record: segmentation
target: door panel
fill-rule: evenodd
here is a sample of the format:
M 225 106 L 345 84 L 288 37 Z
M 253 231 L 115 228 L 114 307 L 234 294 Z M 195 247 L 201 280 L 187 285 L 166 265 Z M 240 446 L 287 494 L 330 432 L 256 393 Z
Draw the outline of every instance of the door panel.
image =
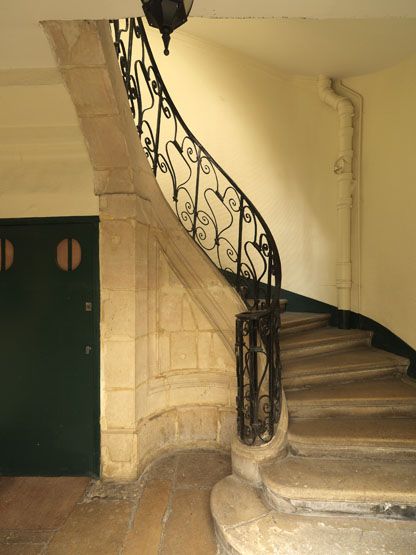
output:
M 0 473 L 22 475 L 94 475 L 98 473 L 99 432 L 98 325 L 98 223 L 58 223 L 54 222 L 0 226 L 0 237 L 6 238 L 14 245 L 14 262 L 7 271 L 0 271 L 0 466 Z M 81 264 L 73 271 L 63 271 L 57 264 L 57 245 L 66 238 L 76 239 L 81 246 Z M 92 310 L 86 310 L 86 303 L 91 303 Z

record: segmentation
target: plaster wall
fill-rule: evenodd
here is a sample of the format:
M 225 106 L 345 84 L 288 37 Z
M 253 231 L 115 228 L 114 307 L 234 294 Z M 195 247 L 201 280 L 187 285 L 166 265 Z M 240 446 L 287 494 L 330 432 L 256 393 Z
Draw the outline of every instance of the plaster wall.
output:
M 38 75 L 33 71 L 14 71 L 0 71 L 0 104 L 2 108 L 0 112 L 0 218 L 93 215 L 98 214 L 98 200 L 93 191 L 93 176 L 87 152 L 72 103 L 59 76 L 49 72 Z
M 336 216 L 337 182 L 332 167 L 338 155 L 338 122 L 336 114 L 319 100 L 315 78 L 293 77 L 281 74 L 269 66 L 263 66 L 251 59 L 218 45 L 179 33 L 175 35 L 169 58 L 163 57 L 159 35 L 149 29 L 150 40 L 162 75 L 176 105 L 193 133 L 254 203 L 268 224 L 275 238 L 282 260 L 284 288 L 336 305 Z M 172 197 L 168 182 L 164 191 L 167 197 Z
M 160 37 L 150 30 L 153 49 L 169 91 L 190 128 L 257 206 L 274 234 L 282 257 L 284 288 L 336 305 L 335 284 L 336 252 L 336 177 L 333 172 L 333 164 L 338 155 L 337 144 L 338 115 L 319 101 L 315 79 L 285 76 L 219 45 L 179 33 L 175 36 L 169 60 L 161 54 Z M 414 209 L 416 198 L 414 185 L 416 173 L 412 160 L 416 117 L 414 106 L 416 82 L 416 55 L 386 70 L 342 80 L 352 91 L 338 85 L 337 92 L 350 97 L 356 109 L 355 165 L 357 181 L 353 193 L 352 229 L 353 296 L 351 309 L 379 322 L 412 346 L 416 347 L 414 275 L 416 270 Z
M 416 204 L 416 168 L 414 162 L 416 115 L 414 100 L 416 96 L 416 56 L 414 55 L 392 68 L 372 74 L 348 79 L 344 82 L 363 96 L 363 113 L 361 171 L 361 254 L 360 258 L 361 272 L 361 313 L 384 325 L 416 349 L 416 294 L 415 290 L 416 260 L 416 222 L 414 213 Z

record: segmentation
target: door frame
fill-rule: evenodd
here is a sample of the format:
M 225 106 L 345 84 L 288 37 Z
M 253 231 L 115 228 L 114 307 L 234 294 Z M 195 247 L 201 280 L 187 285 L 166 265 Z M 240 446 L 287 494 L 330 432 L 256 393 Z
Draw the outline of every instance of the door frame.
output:
M 62 224 L 66 225 L 75 224 L 87 224 L 93 226 L 93 241 L 94 247 L 93 254 L 93 281 L 92 285 L 93 295 L 92 301 L 95 308 L 93 312 L 93 351 L 94 355 L 93 362 L 93 390 L 95 398 L 94 401 L 94 434 L 95 436 L 93 458 L 93 469 L 90 476 L 96 478 L 100 476 L 100 456 L 101 448 L 100 415 L 101 410 L 100 403 L 100 313 L 100 296 L 99 237 L 99 216 L 57 216 L 55 217 L 39 217 L 17 218 L 0 218 L 0 228 L 4 228 L 10 226 L 35 225 L 51 225 Z

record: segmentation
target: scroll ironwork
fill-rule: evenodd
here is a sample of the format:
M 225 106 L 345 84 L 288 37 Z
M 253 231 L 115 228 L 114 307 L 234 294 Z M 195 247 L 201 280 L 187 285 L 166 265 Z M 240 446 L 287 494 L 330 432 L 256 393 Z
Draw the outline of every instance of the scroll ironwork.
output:
M 144 26 L 140 18 L 110 21 L 115 47 L 131 110 L 146 156 L 163 191 L 171 196 L 171 204 L 184 228 L 204 252 L 229 280 L 243 299 L 248 309 L 248 317 L 237 316 L 237 333 L 236 344 L 238 383 L 237 407 L 240 438 L 247 444 L 269 441 L 273 435 L 274 425 L 279 418 L 281 393 L 278 329 L 280 322 L 279 300 L 281 281 L 281 265 L 278 250 L 273 237 L 262 216 L 247 197 L 189 130 L 174 104 L 164 83 L 151 50 Z M 257 401 L 247 399 L 256 391 L 253 380 L 258 384 Z M 254 350 L 253 336 L 264 354 Z M 260 356 L 266 357 L 266 363 L 260 362 Z M 257 367 L 249 362 L 258 359 Z M 248 349 L 244 356 L 240 350 Z M 259 375 L 255 378 L 255 366 Z M 254 335 L 253 326 L 258 330 Z

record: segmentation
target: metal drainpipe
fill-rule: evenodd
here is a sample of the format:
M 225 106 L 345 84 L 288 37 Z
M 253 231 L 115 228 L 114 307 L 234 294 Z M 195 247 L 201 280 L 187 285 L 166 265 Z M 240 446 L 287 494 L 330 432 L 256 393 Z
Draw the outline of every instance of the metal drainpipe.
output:
M 339 95 L 334 92 L 331 79 L 322 75 L 318 77 L 318 90 L 320 99 L 338 112 L 339 120 L 339 156 L 334 165 L 334 171 L 338 179 L 338 188 L 337 211 L 338 216 L 337 247 L 337 269 L 336 278 L 338 313 L 338 326 L 344 329 L 350 327 L 351 302 L 352 276 L 351 247 L 351 222 L 353 179 L 352 165 L 353 161 L 353 138 L 354 128 L 353 124 L 354 108 L 352 102 L 347 98 Z

